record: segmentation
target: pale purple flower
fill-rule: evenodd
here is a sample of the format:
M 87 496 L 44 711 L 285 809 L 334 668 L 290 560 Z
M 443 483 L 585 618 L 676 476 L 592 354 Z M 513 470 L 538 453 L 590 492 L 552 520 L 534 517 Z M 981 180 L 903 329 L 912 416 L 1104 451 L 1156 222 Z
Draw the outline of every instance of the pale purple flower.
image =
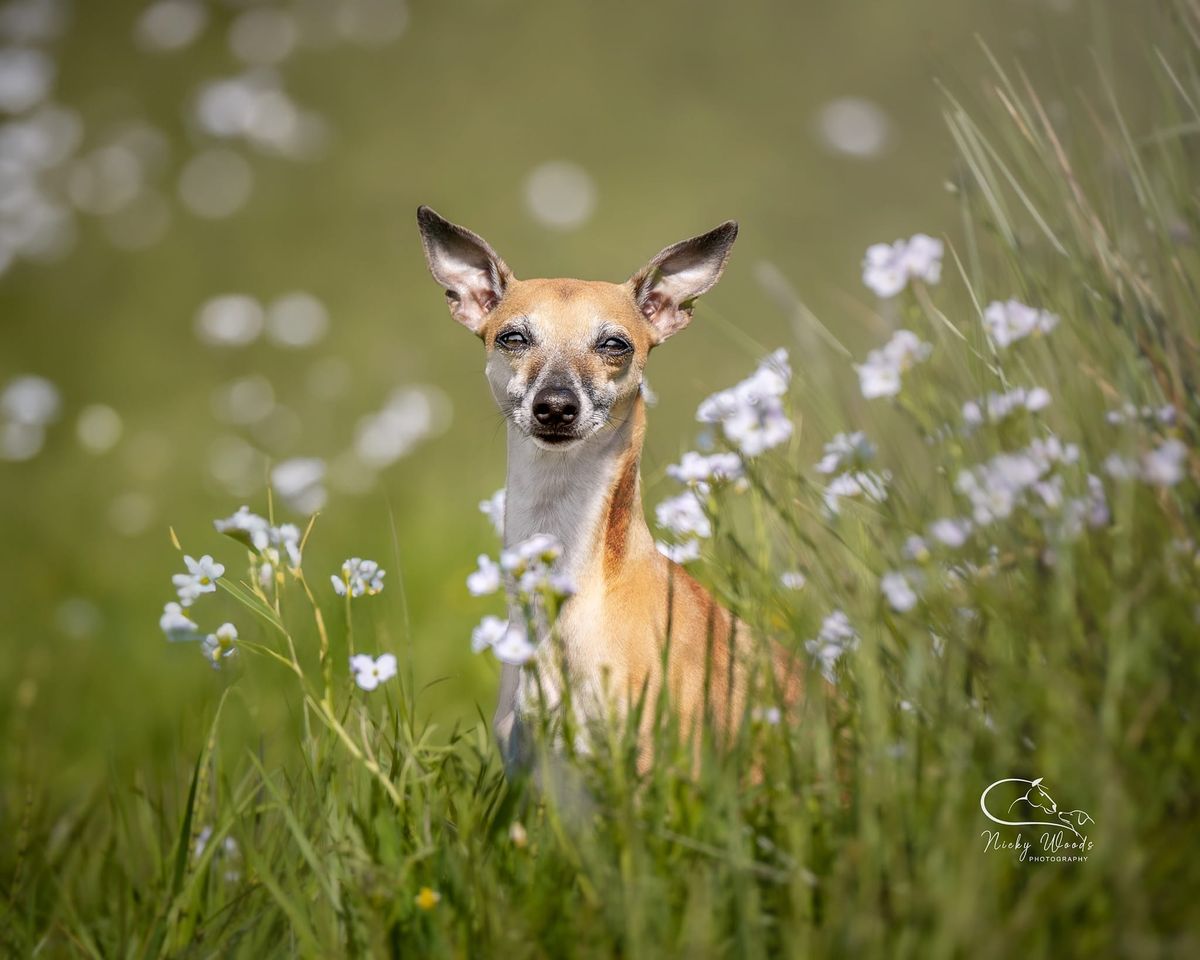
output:
M 863 396 L 868 399 L 897 395 L 900 391 L 902 374 L 928 358 L 932 351 L 931 345 L 920 340 L 913 332 L 903 329 L 895 332 L 889 342 L 881 348 L 869 352 L 865 364 L 856 365 L 860 378 L 860 386 Z
M 822 458 L 815 467 L 816 471 L 823 474 L 832 474 L 850 466 L 861 467 L 874 458 L 875 448 L 864 432 L 859 431 L 852 433 L 838 433 L 824 446 Z
M 697 411 L 697 418 L 700 422 L 720 424 L 726 438 L 738 448 L 744 457 L 754 457 L 787 441 L 793 432 L 793 425 L 783 408 L 783 399 L 787 394 L 791 373 L 786 350 L 778 349 L 763 360 L 751 376 L 735 386 L 712 395 L 702 402 Z
M 836 682 L 835 666 L 844 654 L 857 648 L 859 639 L 846 614 L 840 610 L 836 610 L 825 618 L 818 636 L 805 644 L 806 649 L 816 660 L 825 679 L 832 684 Z
M 711 524 L 700 502 L 692 491 L 686 491 L 659 504 L 655 511 L 657 523 L 665 529 L 680 536 L 692 536 L 706 539 L 712 535 Z
M 968 520 L 953 518 L 941 518 L 931 524 L 929 530 L 931 536 L 940 543 L 951 548 L 957 548 L 963 546 L 970 534 L 973 527 Z
M 864 258 L 862 278 L 865 285 L 881 298 L 887 299 L 897 295 L 913 280 L 920 280 L 929 284 L 936 284 L 940 281 L 941 265 L 944 249 L 943 242 L 923 234 L 916 234 L 908 240 L 898 240 L 891 244 L 882 243 L 869 246 Z
M 1013 343 L 1030 336 L 1037 336 L 1047 334 L 1057 326 L 1059 319 L 1056 315 L 1026 305 L 1014 299 L 1002 302 L 992 302 L 984 311 L 983 324 L 989 336 L 998 347 L 1005 349 Z
M 744 477 L 744 468 L 739 456 L 732 452 L 720 452 L 707 455 L 690 450 L 683 455 L 679 464 L 667 466 L 667 474 L 674 479 L 689 486 L 706 486 L 710 483 L 733 482 L 740 480 Z
M 880 588 L 889 605 L 894 611 L 903 613 L 912 609 L 919 601 L 916 593 L 903 573 L 897 572 L 890 572 L 881 577 Z
M 823 496 L 826 507 L 832 514 L 839 513 L 841 500 L 845 498 L 863 498 L 869 501 L 880 503 L 887 499 L 887 486 L 891 479 L 891 472 L 858 471 L 844 473 L 834 478 L 825 489 Z
M 794 570 L 783 572 L 779 578 L 780 585 L 787 589 L 797 591 L 801 590 L 807 585 L 807 579 L 803 573 L 799 571 Z

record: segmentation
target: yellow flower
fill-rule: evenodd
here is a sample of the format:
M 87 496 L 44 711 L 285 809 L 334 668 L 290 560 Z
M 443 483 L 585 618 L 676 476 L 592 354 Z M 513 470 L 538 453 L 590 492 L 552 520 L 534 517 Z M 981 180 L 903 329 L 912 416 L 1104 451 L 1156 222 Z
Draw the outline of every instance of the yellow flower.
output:
M 421 888 L 419 892 L 415 898 L 415 902 L 418 908 L 424 911 L 430 911 L 440 902 L 441 894 L 431 888 L 426 886 Z
M 527 845 L 528 839 L 527 833 L 522 823 L 518 821 L 514 821 L 511 825 L 509 831 L 509 837 L 511 841 L 517 849 L 522 849 Z

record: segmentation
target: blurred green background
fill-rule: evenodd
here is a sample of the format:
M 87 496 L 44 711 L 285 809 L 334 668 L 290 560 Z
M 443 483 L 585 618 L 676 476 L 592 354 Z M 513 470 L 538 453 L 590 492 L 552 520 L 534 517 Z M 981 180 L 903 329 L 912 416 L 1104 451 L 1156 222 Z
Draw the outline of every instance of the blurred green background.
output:
M 520 276 L 561 275 L 624 279 L 661 247 L 734 216 L 743 227 L 729 270 L 688 331 L 654 356 L 648 374 L 661 403 L 652 412 L 644 469 L 648 505 L 665 495 L 661 471 L 692 443 L 696 402 L 750 370 L 759 348 L 792 347 L 799 377 L 849 384 L 851 372 L 809 369 L 783 282 L 857 355 L 879 338 L 858 269 L 866 245 L 919 231 L 953 236 L 956 172 L 937 81 L 971 103 L 989 69 L 977 36 L 1005 63 L 1018 61 L 1067 114 L 1098 59 L 1120 77 L 1124 31 L 1152 5 L 1056 0 L 830 0 L 721 3 L 433 2 L 63 2 L 11 0 L 0 9 L 0 264 L 22 244 L 0 276 L 0 390 L 27 373 L 52 381 L 62 402 L 33 453 L 35 427 L 12 428 L 0 467 L 0 708 L 8 772 L 20 767 L 70 788 L 159 752 L 225 683 L 192 648 L 166 645 L 156 623 L 181 563 L 167 535 L 171 524 L 190 554 L 215 553 L 236 574 L 241 553 L 210 526 L 243 503 L 264 512 L 269 465 L 317 457 L 328 469 L 309 505 L 325 499 L 304 563 L 331 620 L 341 616 L 326 577 L 350 554 L 378 559 L 388 570 L 388 590 L 358 607 L 423 682 L 445 677 L 420 703 L 451 718 L 491 709 L 497 665 L 469 652 L 469 629 L 493 605 L 467 597 L 462 580 L 496 538 L 475 505 L 504 483 L 504 433 L 484 383 L 482 347 L 451 320 L 423 264 L 412 214 L 421 202 L 485 235 Z M 814 449 L 854 399 L 834 388 L 824 409 L 805 411 L 805 449 Z M 52 132 L 57 152 L 33 170 L 12 123 Z M 265 334 L 256 307 L 196 319 L 213 296 L 243 294 L 268 307 Z M 391 459 L 409 427 L 423 434 L 401 458 Z M 199 608 L 215 627 L 224 597 Z M 391 416 L 370 420 L 405 386 Z M 302 523 L 304 513 L 279 505 L 279 514 Z M 313 300 L 275 302 L 299 290 Z

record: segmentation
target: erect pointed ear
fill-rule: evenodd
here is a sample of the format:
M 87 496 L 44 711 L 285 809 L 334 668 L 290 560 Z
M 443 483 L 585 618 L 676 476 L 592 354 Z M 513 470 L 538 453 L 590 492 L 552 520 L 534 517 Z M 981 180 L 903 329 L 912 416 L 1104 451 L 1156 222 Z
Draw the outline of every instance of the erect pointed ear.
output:
M 682 329 L 690 322 L 694 300 L 715 285 L 722 273 L 738 231 L 736 221 L 728 221 L 707 233 L 675 244 L 663 250 L 629 280 L 636 301 L 655 332 L 655 343 L 660 342 Z
M 485 240 L 473 232 L 443 218 L 427 206 L 420 206 L 416 214 L 427 264 L 435 280 L 444 288 L 452 316 L 478 336 L 487 316 L 500 300 L 513 277 L 508 267 Z

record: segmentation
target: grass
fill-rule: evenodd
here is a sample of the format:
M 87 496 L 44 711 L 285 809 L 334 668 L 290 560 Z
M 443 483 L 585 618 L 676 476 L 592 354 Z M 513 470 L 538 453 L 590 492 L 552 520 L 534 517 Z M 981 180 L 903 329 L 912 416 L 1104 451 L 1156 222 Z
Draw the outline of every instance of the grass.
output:
M 176 744 L 135 771 L 122 770 L 65 806 L 42 804 L 35 755 L 4 788 L 6 826 L 0 852 L 0 944 L 15 956 L 916 956 L 1196 956 L 1200 943 L 1194 840 L 1200 760 L 1200 555 L 1197 439 L 1200 306 L 1200 7 L 1180 0 L 1169 41 L 1146 57 L 1161 90 L 1153 114 L 1129 117 L 1105 73 L 1062 123 L 1022 75 L 996 63 L 985 106 L 969 111 L 948 94 L 945 115 L 963 163 L 955 188 L 963 215 L 938 286 L 915 285 L 884 305 L 881 327 L 908 327 L 933 346 L 932 358 L 907 370 L 899 397 L 853 404 L 842 426 L 864 430 L 880 449 L 872 468 L 892 473 L 886 501 L 845 500 L 835 516 L 824 507 L 824 478 L 786 447 L 750 463 L 750 491 L 719 493 L 709 505 L 718 527 L 699 570 L 722 600 L 763 634 L 802 649 L 832 611 L 843 609 L 861 639 L 839 659 L 832 688 L 812 668 L 799 722 L 773 725 L 752 712 L 728 751 L 706 743 L 699 771 L 662 710 L 652 770 L 638 774 L 633 740 L 615 726 L 597 730 L 589 754 L 568 753 L 542 785 L 504 776 L 486 717 L 447 730 L 420 707 L 438 678 L 413 676 L 406 626 L 373 617 L 373 597 L 332 604 L 319 585 L 289 574 L 275 593 L 256 588 L 230 546 L 226 587 L 244 650 L 218 674 L 205 716 L 182 718 Z M 1094 527 L 1031 495 L 1000 521 L 979 524 L 964 544 L 905 555 L 905 540 L 940 518 L 970 514 L 956 481 L 962 471 L 1051 435 L 1078 446 L 1078 461 L 1055 466 L 1066 499 L 1088 497 L 1088 474 L 1101 478 L 1109 517 Z M 980 792 L 1002 777 L 1041 778 L 1061 805 L 1091 814 L 1083 862 L 1025 862 L 1016 851 L 987 849 Z M 987 303 L 1011 296 L 1060 316 L 1056 330 L 1000 350 L 980 322 Z M 1049 409 L 964 431 L 962 404 L 990 392 L 1041 385 L 1053 396 Z M 1104 467 L 1112 454 L 1137 462 L 1175 438 L 1187 445 L 1176 484 L 1119 479 Z M 369 695 L 356 690 L 343 667 L 350 647 L 401 653 L 402 674 Z M 890 607 L 879 585 L 889 571 L 904 571 L 920 600 L 904 613 Z M 793 415 L 828 406 L 820 375 L 794 385 Z M 804 365 L 853 373 L 822 329 Z M 1147 416 L 1112 425 L 1104 415 L 1125 403 L 1177 411 L 1171 424 Z M 799 568 L 807 577 L 803 591 L 783 590 L 778 574 Z M 19 709 L 9 738 L 23 737 Z M 328 517 L 307 534 L 318 543 Z

